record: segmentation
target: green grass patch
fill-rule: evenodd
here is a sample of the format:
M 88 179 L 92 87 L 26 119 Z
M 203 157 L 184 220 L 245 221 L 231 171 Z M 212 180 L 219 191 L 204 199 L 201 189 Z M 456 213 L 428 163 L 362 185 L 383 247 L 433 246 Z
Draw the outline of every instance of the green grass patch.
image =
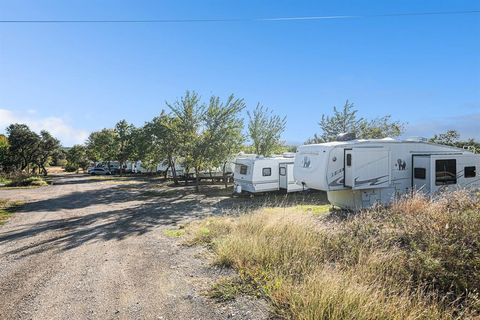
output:
M 185 234 L 185 230 L 183 229 L 166 229 L 164 230 L 163 231 L 164 235 L 171 238 L 177 238 L 181 237 Z
M 6 185 L 12 182 L 12 180 L 8 178 L 0 176 L 0 185 Z
M 207 292 L 207 296 L 219 302 L 224 302 L 233 300 L 237 297 L 241 295 L 246 295 L 251 296 L 258 297 L 261 291 L 257 288 L 253 286 L 253 282 L 242 279 L 239 276 L 223 277 L 215 283 Z
M 3 225 L 14 213 L 23 203 L 19 201 L 12 201 L 1 199 L 0 200 L 0 225 Z

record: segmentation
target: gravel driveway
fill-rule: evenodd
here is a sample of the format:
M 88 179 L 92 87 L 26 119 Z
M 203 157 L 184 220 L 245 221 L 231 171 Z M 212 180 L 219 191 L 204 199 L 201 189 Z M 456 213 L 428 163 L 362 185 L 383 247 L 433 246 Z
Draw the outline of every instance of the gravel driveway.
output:
M 203 293 L 212 283 L 227 271 L 212 268 L 205 257 L 209 253 L 200 247 L 189 248 L 181 245 L 181 241 L 164 236 L 164 230 L 191 219 L 217 213 L 234 201 L 230 197 L 204 194 L 194 194 L 187 188 L 174 188 L 140 179 L 106 180 L 74 175 L 55 178 L 53 185 L 36 189 L 0 190 L 0 198 L 26 201 L 25 205 L 4 226 L 0 226 L 0 319 L 232 319 L 260 319 L 269 317 L 265 302 L 243 297 L 227 304 L 215 302 L 205 297 Z

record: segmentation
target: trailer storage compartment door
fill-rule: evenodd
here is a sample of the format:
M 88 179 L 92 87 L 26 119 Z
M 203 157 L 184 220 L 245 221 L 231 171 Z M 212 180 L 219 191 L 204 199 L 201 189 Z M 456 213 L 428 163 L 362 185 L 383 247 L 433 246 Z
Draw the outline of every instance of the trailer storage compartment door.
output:
M 390 184 L 390 158 L 388 150 L 373 148 L 353 148 L 351 158 L 352 171 L 351 180 L 347 183 L 354 189 L 367 189 L 388 187 Z

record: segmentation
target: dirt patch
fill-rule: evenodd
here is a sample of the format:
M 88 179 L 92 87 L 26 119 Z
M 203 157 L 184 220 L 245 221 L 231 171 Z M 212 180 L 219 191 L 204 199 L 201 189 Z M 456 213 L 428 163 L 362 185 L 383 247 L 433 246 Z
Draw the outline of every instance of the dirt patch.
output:
M 161 180 L 131 177 L 119 179 L 97 179 L 82 175 L 69 174 L 54 177 L 51 185 L 37 189 L 13 190 L 0 190 L 0 198 L 27 203 L 0 229 L 0 313 L 4 319 L 225 319 L 264 319 L 269 317 L 268 305 L 260 300 L 246 297 L 219 304 L 204 293 L 228 271 L 213 268 L 205 256 L 209 253 L 201 247 L 190 248 L 182 245 L 182 240 L 168 233 L 191 220 L 228 212 L 237 213 L 273 200 L 291 206 L 305 196 L 286 197 L 282 195 L 255 198 L 233 198 L 221 186 L 203 185 L 201 193 L 195 194 L 192 187 L 171 187 Z

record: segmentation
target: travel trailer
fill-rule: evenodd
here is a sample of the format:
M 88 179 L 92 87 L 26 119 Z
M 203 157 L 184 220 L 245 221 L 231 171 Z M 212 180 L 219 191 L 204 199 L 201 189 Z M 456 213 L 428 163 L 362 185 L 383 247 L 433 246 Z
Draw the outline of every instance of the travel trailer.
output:
M 234 192 L 239 194 L 243 192 L 252 193 L 258 193 L 282 190 L 289 192 L 294 192 L 303 190 L 303 186 L 295 183 L 293 175 L 294 154 L 285 154 L 282 156 L 267 157 L 255 156 L 240 156 L 235 160 L 234 177 Z
M 382 139 L 341 141 L 300 146 L 297 150 L 293 172 L 296 182 L 309 188 L 326 191 L 329 201 L 334 205 L 342 208 L 355 210 L 370 207 L 376 204 L 387 204 L 400 196 L 415 190 L 431 195 L 446 189 L 480 187 L 480 155 L 466 150 L 453 147 L 429 143 L 424 140 L 418 139 L 402 141 L 387 138 Z

